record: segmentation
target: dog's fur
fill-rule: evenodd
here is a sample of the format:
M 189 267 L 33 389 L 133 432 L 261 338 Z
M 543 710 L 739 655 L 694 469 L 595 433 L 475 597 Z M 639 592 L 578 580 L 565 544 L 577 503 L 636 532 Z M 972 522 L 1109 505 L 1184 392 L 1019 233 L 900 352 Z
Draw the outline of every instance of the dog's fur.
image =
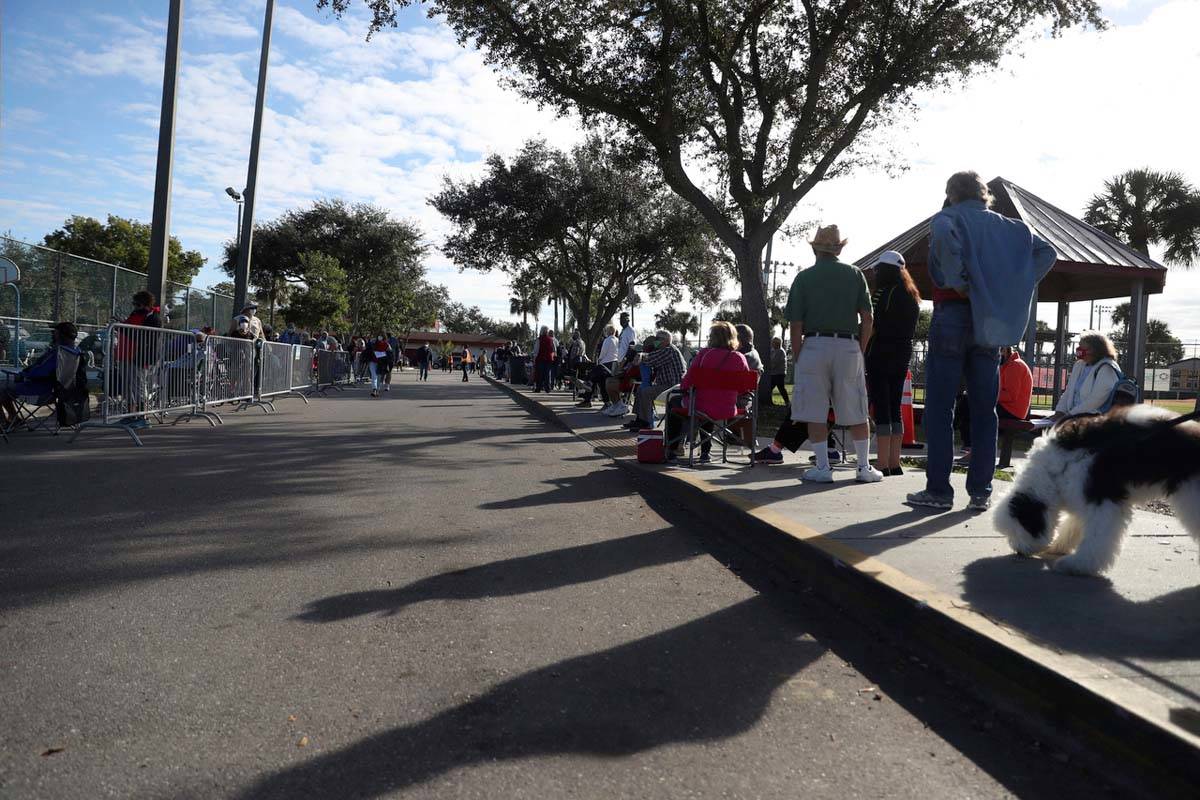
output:
M 1062 556 L 1053 564 L 1056 571 L 1094 576 L 1111 568 L 1117 558 L 1134 504 L 1161 499 L 1171 504 L 1176 517 L 1193 538 L 1200 544 L 1200 424 L 1192 421 L 1170 427 L 1162 424 L 1176 416 L 1168 411 L 1148 406 L 1115 408 L 1107 414 L 1067 420 L 1035 444 L 1011 494 L 998 504 L 994 515 L 996 528 L 1006 535 L 1012 548 L 1021 555 L 1043 553 Z

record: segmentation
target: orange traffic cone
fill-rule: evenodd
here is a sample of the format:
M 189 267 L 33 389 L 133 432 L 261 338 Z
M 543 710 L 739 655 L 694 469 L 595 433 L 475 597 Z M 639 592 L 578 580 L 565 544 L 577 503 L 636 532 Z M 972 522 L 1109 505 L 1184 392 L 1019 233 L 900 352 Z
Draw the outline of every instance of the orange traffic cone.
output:
M 903 387 L 902 397 L 901 412 L 903 427 L 902 447 L 919 448 L 923 447 L 922 443 L 917 442 L 915 435 L 915 419 L 913 405 L 913 386 L 911 369 L 909 370 Z

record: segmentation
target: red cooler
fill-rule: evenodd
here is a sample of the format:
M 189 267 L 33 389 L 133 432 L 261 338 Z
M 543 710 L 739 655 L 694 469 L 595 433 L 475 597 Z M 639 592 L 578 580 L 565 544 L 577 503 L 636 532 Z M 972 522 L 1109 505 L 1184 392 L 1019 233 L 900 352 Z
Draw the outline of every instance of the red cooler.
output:
M 664 431 L 656 428 L 646 428 L 638 431 L 637 438 L 637 457 L 639 462 L 646 463 L 660 464 L 665 462 L 665 448 Z

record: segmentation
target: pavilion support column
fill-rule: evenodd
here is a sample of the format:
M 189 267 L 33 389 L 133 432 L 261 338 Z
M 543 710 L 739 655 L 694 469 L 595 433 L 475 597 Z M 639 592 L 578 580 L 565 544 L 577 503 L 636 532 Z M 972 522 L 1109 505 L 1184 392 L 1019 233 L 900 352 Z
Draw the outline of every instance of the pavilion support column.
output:
M 1126 362 L 1123 367 L 1127 375 L 1141 387 L 1144 375 L 1146 326 L 1148 305 L 1148 296 L 1146 292 L 1144 279 L 1138 279 L 1133 285 L 1130 304 L 1130 317 L 1128 327 L 1128 341 L 1126 345 Z
M 1053 364 L 1053 406 L 1057 407 L 1063 388 L 1063 369 L 1067 344 L 1069 320 L 1069 304 L 1061 300 L 1057 306 L 1057 331 Z
M 1036 368 L 1037 344 L 1037 299 L 1036 292 L 1031 304 L 1025 337 L 1023 355 L 1025 360 L 1032 370 Z

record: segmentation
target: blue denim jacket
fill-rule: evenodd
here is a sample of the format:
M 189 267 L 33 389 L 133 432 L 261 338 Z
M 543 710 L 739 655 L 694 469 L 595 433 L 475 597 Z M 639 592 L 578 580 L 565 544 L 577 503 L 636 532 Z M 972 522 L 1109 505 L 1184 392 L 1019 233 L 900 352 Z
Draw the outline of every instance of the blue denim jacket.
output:
M 1026 328 L 1038 284 L 1056 262 L 1057 254 L 1051 244 L 1032 232 L 1024 222 L 1008 218 L 988 210 L 981 200 L 966 200 L 942 210 L 932 219 L 929 267 L 931 279 L 938 287 L 958 290 L 970 298 L 976 344 L 983 346 L 1011 345 L 1020 341 Z

